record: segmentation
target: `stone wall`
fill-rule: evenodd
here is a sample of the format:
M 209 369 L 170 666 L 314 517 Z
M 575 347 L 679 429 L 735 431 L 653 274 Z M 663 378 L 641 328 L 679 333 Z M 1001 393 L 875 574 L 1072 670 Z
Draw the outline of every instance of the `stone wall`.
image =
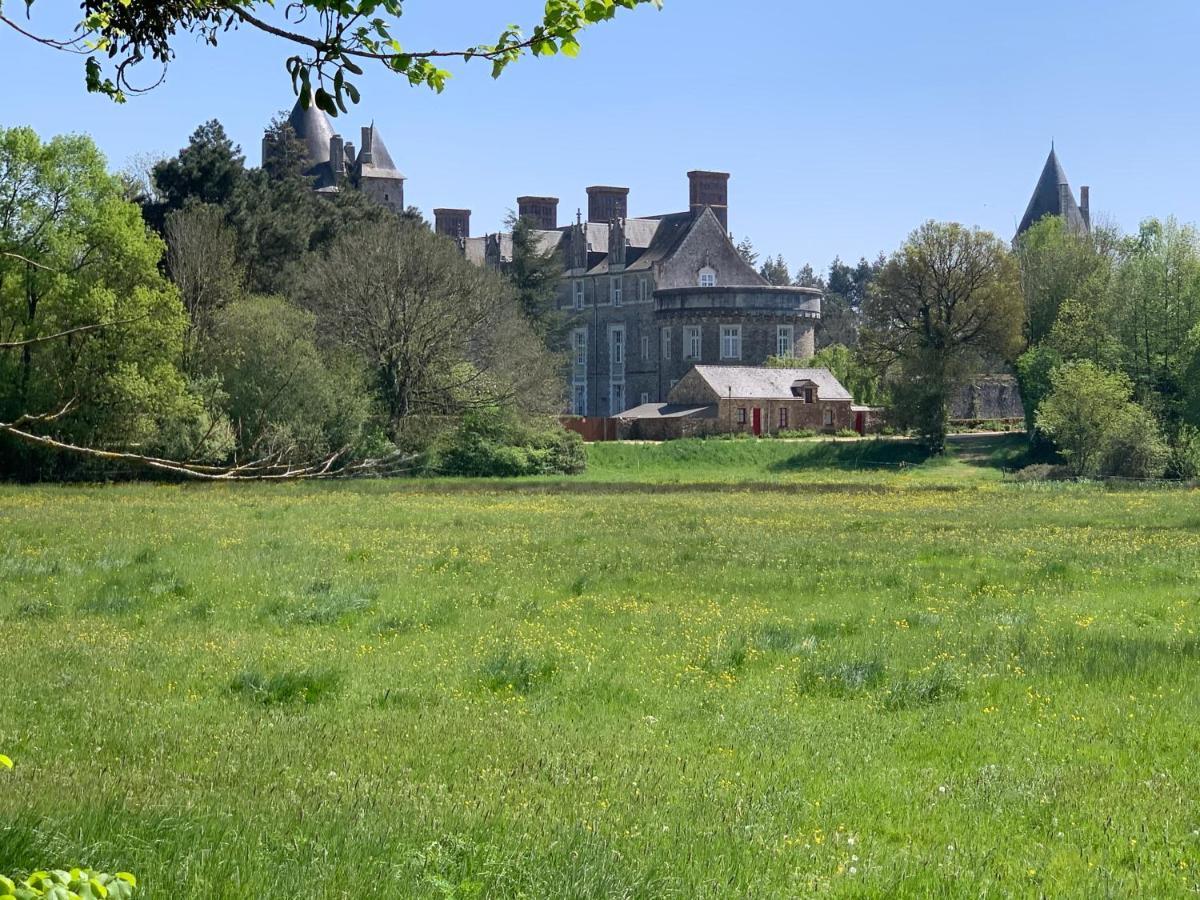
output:
M 977 420 L 1017 418 L 1023 417 L 1024 410 L 1016 376 L 1000 374 L 978 375 L 960 390 L 951 401 L 950 419 L 970 419 Z

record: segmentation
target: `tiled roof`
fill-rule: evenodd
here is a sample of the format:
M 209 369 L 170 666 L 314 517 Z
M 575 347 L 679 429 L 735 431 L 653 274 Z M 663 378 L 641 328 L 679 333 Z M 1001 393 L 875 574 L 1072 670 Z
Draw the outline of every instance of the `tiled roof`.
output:
M 819 400 L 852 400 L 851 394 L 833 375 L 827 368 L 771 368 L 763 366 L 738 366 L 696 365 L 695 370 L 721 398 L 754 399 L 789 399 L 793 397 L 792 388 L 794 382 L 808 380 L 817 386 Z
M 371 147 L 372 163 L 362 165 L 361 174 L 366 177 L 373 177 L 397 179 L 403 179 L 404 175 L 397 168 L 383 140 L 381 133 L 372 122 L 371 128 Z

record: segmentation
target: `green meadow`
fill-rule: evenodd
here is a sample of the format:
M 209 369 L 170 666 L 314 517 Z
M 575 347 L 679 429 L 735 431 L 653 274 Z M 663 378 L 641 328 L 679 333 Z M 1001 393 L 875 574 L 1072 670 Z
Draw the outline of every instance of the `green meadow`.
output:
M 0 772 L 0 873 L 76 865 L 137 874 L 140 897 L 670 897 L 1185 896 L 1200 890 L 1200 494 L 1193 490 L 1008 483 L 999 472 L 1022 454 L 1010 440 L 957 442 L 948 459 L 927 463 L 907 444 L 722 441 L 592 447 L 590 472 L 576 479 L 220 485 L 0 486 L 0 748 L 16 765 Z

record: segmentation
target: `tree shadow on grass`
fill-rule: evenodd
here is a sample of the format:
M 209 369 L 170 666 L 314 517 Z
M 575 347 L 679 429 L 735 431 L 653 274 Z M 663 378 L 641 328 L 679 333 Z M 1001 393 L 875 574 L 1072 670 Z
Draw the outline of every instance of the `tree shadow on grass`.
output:
M 930 453 L 917 442 L 906 440 L 853 440 L 842 442 L 817 442 L 799 446 L 796 453 L 784 459 L 772 463 L 767 466 L 768 471 L 780 473 L 822 469 L 899 469 L 924 463 L 930 459 Z

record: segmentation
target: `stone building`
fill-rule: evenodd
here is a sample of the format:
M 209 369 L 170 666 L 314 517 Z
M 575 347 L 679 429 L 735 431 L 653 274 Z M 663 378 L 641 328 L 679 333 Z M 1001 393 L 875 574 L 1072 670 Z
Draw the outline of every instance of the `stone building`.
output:
M 669 392 L 666 402 L 644 403 L 621 414 L 623 436 L 655 440 L 719 433 L 740 433 L 766 435 L 798 430 L 830 432 L 853 429 L 862 433 L 873 428 L 875 409 L 855 405 L 849 392 L 827 368 L 770 368 L 759 366 L 699 365 L 692 367 Z
M 361 144 L 356 151 L 355 145 L 336 133 L 328 116 L 314 105 L 304 110 L 298 100 L 287 121 L 296 136 L 306 147 L 309 165 L 305 173 L 313 182 L 314 190 L 320 193 L 334 193 L 348 186 L 361 191 L 383 206 L 399 214 L 404 212 L 404 176 L 397 168 L 375 123 L 361 128 Z M 273 150 L 271 136 L 269 132 L 264 136 L 262 150 L 264 163 L 269 159 Z
M 525 196 L 517 198 L 518 216 L 532 220 L 540 248 L 561 254 L 565 269 L 557 306 L 570 320 L 570 403 L 573 414 L 611 416 L 635 405 L 664 401 L 676 383 L 696 364 L 761 364 L 771 356 L 808 357 L 814 353 L 814 328 L 821 311 L 821 292 L 815 288 L 771 286 L 737 251 L 728 233 L 728 173 L 707 171 L 688 172 L 689 208 L 683 212 L 641 217 L 628 216 L 629 188 L 613 186 L 589 186 L 587 220 L 578 212 L 574 224 L 559 224 L 557 197 Z M 459 239 L 468 258 L 499 269 L 512 258 L 511 234 L 469 235 L 470 210 L 434 210 L 437 231 Z
M 1070 230 L 1086 233 L 1091 227 L 1089 186 L 1081 186 L 1079 201 L 1076 201 L 1064 170 L 1052 145 L 1051 150 L 1017 230 L 1017 238 L 1046 215 L 1062 216 Z

